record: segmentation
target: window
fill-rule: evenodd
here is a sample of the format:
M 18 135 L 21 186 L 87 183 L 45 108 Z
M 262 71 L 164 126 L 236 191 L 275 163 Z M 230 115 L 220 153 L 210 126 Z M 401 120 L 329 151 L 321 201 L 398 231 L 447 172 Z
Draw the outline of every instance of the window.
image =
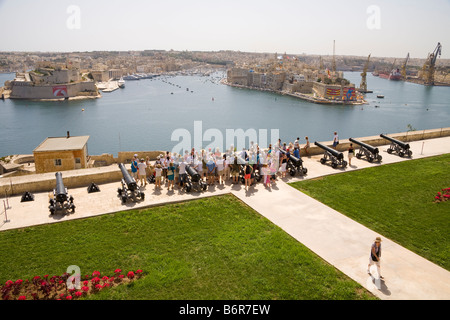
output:
M 62 163 L 61 159 L 55 159 L 54 162 L 55 166 L 61 166 L 62 164 Z
M 81 164 L 81 158 L 75 158 L 75 163 L 77 164 Z

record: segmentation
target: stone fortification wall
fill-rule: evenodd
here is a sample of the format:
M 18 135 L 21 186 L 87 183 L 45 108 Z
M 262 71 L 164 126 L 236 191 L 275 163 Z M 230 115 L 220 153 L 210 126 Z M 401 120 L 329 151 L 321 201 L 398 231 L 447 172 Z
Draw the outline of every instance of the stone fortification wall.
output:
M 48 85 L 44 84 L 40 85 L 34 85 L 28 82 L 13 82 L 11 91 L 10 98 L 14 99 L 61 99 L 65 96 L 55 96 L 54 94 L 53 87 L 60 86 L 62 85 Z M 97 96 L 98 92 L 94 82 L 80 82 L 78 83 L 69 83 L 64 85 L 67 89 L 67 97 L 88 96 Z

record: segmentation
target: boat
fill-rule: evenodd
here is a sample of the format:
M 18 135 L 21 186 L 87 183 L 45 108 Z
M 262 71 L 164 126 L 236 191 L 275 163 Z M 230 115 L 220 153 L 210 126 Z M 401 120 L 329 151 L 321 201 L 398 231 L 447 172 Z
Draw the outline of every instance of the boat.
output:
M 377 98 L 384 98 L 384 95 L 377 95 Z
M 118 81 L 118 84 L 119 88 L 124 88 L 125 86 L 125 82 L 122 76 Z
M 402 76 L 400 71 L 397 67 L 397 69 L 392 70 L 390 74 L 389 79 L 390 80 L 398 81 L 402 79 Z
M 378 77 L 379 75 L 380 74 L 376 71 L 372 72 L 372 74 L 373 76 Z
M 390 73 L 384 72 L 380 72 L 378 77 L 390 80 L 398 81 L 401 80 L 402 77 L 399 69 L 397 68 L 398 69 L 393 69 Z

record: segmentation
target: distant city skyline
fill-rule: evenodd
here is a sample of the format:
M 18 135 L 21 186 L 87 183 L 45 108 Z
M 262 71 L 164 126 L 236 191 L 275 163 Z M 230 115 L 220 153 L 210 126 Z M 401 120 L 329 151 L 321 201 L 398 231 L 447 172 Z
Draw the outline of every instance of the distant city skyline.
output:
M 408 52 L 412 58 L 426 59 L 428 53 L 433 51 L 439 41 L 442 45 L 442 59 L 450 59 L 450 18 L 450 0 L 421 1 L 417 0 L 381 1 L 352 0 L 342 1 L 296 1 L 288 0 L 280 2 L 262 0 L 258 1 L 243 0 L 213 1 L 200 0 L 186 1 L 176 0 L 168 1 L 68 0 L 53 1 L 49 0 L 0 0 L 0 25 L 2 32 L 0 51 L 39 51 L 44 52 L 166 50 L 210 51 L 229 50 L 247 52 L 275 52 L 279 53 L 333 55 L 333 40 L 336 41 L 336 55 L 366 56 L 370 53 L 374 57 L 390 57 L 405 58 Z

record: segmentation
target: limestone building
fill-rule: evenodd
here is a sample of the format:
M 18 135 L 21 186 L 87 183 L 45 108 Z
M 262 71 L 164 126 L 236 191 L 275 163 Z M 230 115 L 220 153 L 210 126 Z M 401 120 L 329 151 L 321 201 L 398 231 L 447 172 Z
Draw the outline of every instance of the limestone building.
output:
M 53 172 L 86 168 L 88 161 L 88 155 L 87 142 L 90 136 L 75 136 L 71 137 L 68 132 L 67 137 L 50 137 L 46 139 L 33 151 L 36 173 Z

